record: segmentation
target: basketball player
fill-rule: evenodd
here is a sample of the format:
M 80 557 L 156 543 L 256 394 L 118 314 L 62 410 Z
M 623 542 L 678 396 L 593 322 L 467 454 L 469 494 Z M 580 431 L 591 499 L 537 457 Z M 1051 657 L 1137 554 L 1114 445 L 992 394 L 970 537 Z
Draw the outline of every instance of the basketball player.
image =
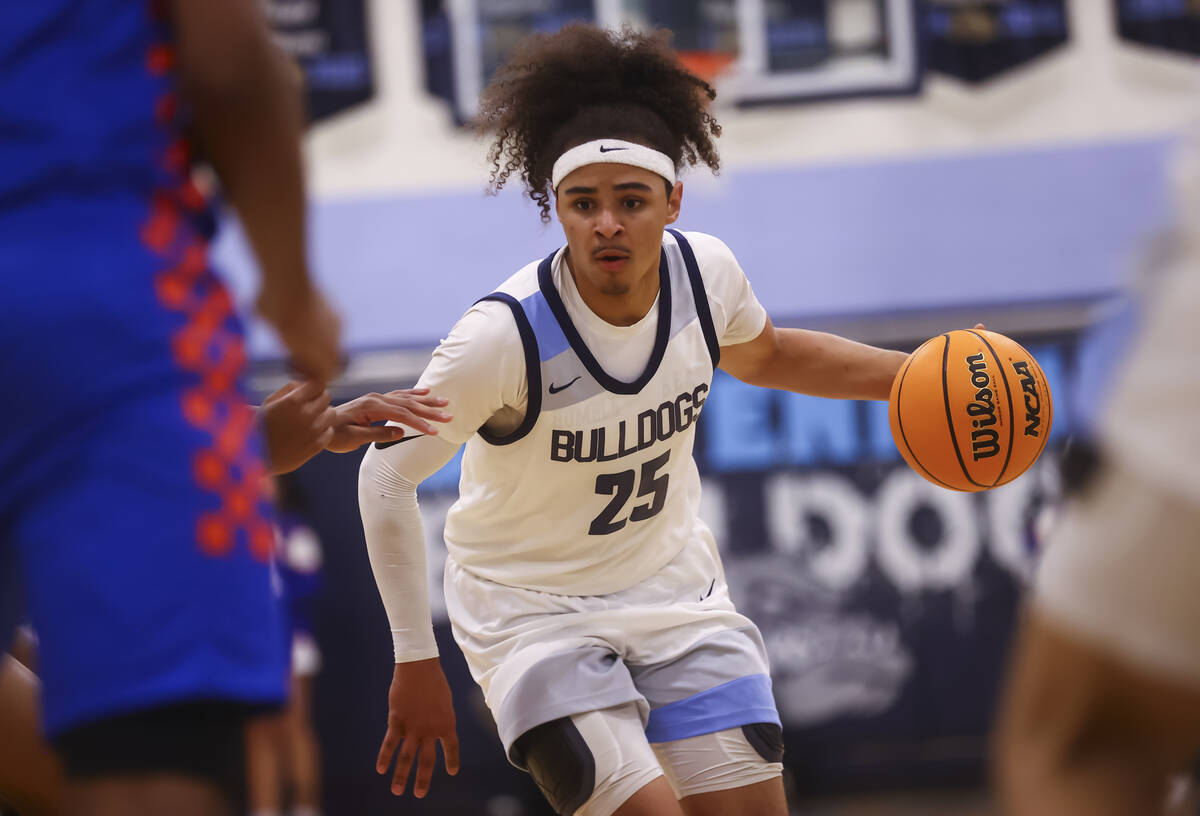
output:
M 310 280 L 305 260 L 304 207 L 298 138 L 301 115 L 293 84 L 253 0 L 141 2 L 48 0 L 6 6 L 0 36 L 0 274 L 4 282 L 0 375 L 8 395 L 0 409 L 0 596 L 8 602 L 18 577 L 37 634 L 45 727 L 64 761 L 69 813 L 226 813 L 229 777 L 239 772 L 242 718 L 256 707 L 279 704 L 286 690 L 285 664 L 266 567 L 272 531 L 260 508 L 259 483 L 264 470 L 237 381 L 243 364 L 242 337 L 229 296 L 207 261 L 210 207 L 190 180 L 191 136 L 196 137 L 239 213 L 259 261 L 262 282 L 257 309 L 276 327 L 296 366 L 309 377 L 324 382 L 339 369 L 338 321 Z M 0 650 L 7 646 L 12 620 L 0 620 Z
M 349 452 L 371 442 L 387 442 L 404 436 L 406 426 L 434 436 L 439 431 L 428 422 L 446 422 L 450 416 L 441 409 L 447 401 L 429 396 L 425 389 L 405 389 L 382 394 L 367 394 L 335 407 L 329 407 L 329 394 L 319 383 L 289 383 L 266 398 L 257 415 L 266 441 L 266 470 L 277 475 L 294 470 L 320 451 Z M 61 764 L 43 738 L 38 713 L 39 684 L 30 664 L 16 657 L 15 643 L 12 655 L 0 655 L 0 732 L 6 735 L 0 743 L 0 802 L 15 806 L 23 816 L 54 816 L 64 811 L 64 788 Z M 21 611 L 15 608 L 1 619 L 14 620 Z M 0 600 L 10 603 L 18 597 L 11 593 Z M 370 424 L 383 421 L 399 423 L 393 426 Z M 286 710 L 294 711 L 294 700 Z
M 396 655 L 388 725 L 376 768 L 384 774 L 398 748 L 392 791 L 402 793 L 416 758 L 415 795 L 427 794 L 439 739 L 450 774 L 459 766 L 454 715 L 432 632 L 416 486 L 465 446 L 459 500 L 447 516 L 446 601 L 455 636 L 488 703 L 510 761 L 529 770 L 555 810 L 563 814 L 782 816 L 787 812 L 781 775 L 782 739 L 761 633 L 732 604 L 712 534 L 699 518 L 700 482 L 691 449 L 716 365 L 752 384 L 835 398 L 884 400 L 906 355 L 815 332 L 773 327 L 729 247 L 710 235 L 666 229 L 679 217 L 683 193 L 676 171 L 685 164 L 719 165 L 713 141 L 721 130 L 706 108 L 715 91 L 676 62 L 663 36 L 574 26 L 528 41 L 482 96 L 481 124 L 498 134 L 491 152 L 494 185 L 518 175 L 548 222 L 551 205 L 565 233 L 566 246 L 519 271 L 469 310 L 440 345 L 419 383 L 450 399 L 456 414 L 437 437 L 415 436 L 368 450 L 360 474 L 360 506 L 373 569 L 392 627 Z
M 1010 814 L 1072 816 L 1143 816 L 1161 812 L 1170 774 L 1193 768 L 1200 746 L 1200 470 L 1200 429 L 1195 408 L 1200 391 L 1200 204 L 1200 143 L 1180 162 L 1184 202 L 1170 260 L 1145 302 L 1142 328 L 1116 378 L 1110 399 L 1098 425 L 1099 469 L 1071 503 L 1047 544 L 1017 648 L 998 737 L 998 777 Z

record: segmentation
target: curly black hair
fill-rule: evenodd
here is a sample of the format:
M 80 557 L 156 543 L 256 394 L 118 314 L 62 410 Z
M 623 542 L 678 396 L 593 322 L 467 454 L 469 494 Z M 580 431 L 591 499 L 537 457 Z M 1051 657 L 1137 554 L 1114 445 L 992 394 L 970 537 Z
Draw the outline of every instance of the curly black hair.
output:
M 617 31 L 577 23 L 552 34 L 535 34 L 526 39 L 481 95 L 476 127 L 480 132 L 496 134 L 488 156 L 491 163 L 490 189 L 496 193 L 513 174 L 520 177 L 530 198 L 539 206 L 543 222 L 550 221 L 551 174 L 554 161 L 569 148 L 600 138 L 622 139 L 651 147 L 669 156 L 677 166 L 703 163 L 716 172 L 720 162 L 712 139 L 720 136 L 721 127 L 708 111 L 708 104 L 717 95 L 709 83 L 689 72 L 677 59 L 669 44 L 669 31 L 640 32 L 627 28 Z

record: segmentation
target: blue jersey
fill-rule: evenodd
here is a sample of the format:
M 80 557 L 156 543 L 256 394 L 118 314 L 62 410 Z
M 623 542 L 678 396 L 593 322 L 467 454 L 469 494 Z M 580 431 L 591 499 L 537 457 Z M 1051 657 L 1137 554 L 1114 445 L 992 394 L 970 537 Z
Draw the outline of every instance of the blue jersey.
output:
M 211 219 L 208 204 L 190 180 L 191 150 L 185 136 L 186 108 L 177 92 L 170 30 L 147 3 L 124 0 L 42 0 L 6 5 L 0 29 L 0 278 L 5 282 L 4 319 L 0 321 L 0 376 L 10 396 L 0 404 L 0 565 L 16 564 L 0 577 L 0 593 L 19 582 L 39 641 L 47 725 L 52 733 L 104 716 L 197 698 L 269 703 L 283 699 L 286 666 L 268 568 L 273 535 L 262 494 L 263 472 L 252 417 L 238 386 L 244 359 L 242 330 L 227 292 L 207 261 Z
M 147 205 L 160 196 L 181 193 L 189 160 L 183 134 L 186 112 L 177 95 L 169 31 L 148 3 L 125 0 L 40 0 L 35 3 L 7 3 L 0 31 L 0 244 L 38 241 L 56 230 L 98 227 L 115 232 L 136 232 L 145 220 Z

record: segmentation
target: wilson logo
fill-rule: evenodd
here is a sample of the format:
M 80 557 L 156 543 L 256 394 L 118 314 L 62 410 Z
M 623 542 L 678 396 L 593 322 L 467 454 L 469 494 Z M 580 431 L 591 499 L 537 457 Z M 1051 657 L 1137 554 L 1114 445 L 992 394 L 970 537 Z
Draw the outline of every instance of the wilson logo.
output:
M 967 404 L 966 413 L 973 418 L 971 424 L 974 429 L 971 434 L 973 460 L 977 461 L 995 456 L 1000 452 L 999 433 L 992 426 L 997 423 L 995 402 L 984 354 L 981 352 L 964 358 L 969 367 L 972 385 L 976 390 L 973 401 Z
M 1026 424 L 1024 430 L 1024 435 L 1038 437 L 1041 420 L 1041 413 L 1040 396 L 1037 389 L 1035 378 L 1029 369 L 1028 361 L 1021 361 L 1011 364 L 1015 372 L 1019 377 L 1024 399 Z

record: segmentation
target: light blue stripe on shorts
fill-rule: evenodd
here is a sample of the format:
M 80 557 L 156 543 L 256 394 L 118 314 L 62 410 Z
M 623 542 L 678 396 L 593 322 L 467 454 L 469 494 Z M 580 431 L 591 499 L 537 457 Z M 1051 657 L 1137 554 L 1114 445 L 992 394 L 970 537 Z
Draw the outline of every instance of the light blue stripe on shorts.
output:
M 773 699 L 771 679 L 763 673 L 736 679 L 652 710 L 649 716 L 646 728 L 647 740 L 652 743 L 668 742 L 755 723 L 770 723 L 782 725 Z

